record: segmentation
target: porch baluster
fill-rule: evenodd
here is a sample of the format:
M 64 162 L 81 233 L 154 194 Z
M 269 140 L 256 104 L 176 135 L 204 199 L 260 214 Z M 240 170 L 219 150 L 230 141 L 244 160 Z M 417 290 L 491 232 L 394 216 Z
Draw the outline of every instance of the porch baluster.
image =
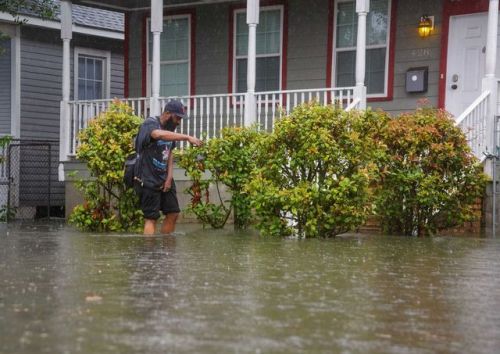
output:
M 193 100 L 193 117 L 195 120 L 193 123 L 193 134 L 194 136 L 198 136 L 198 132 L 197 128 L 198 124 L 197 123 L 198 117 L 197 112 L 198 108 L 197 104 L 198 100 L 199 99 L 195 98 Z
M 239 99 L 240 105 L 240 125 L 245 125 L 245 121 L 244 121 L 246 113 L 246 111 L 248 108 L 246 106 L 247 103 L 243 96 L 240 96 L 240 101 Z M 255 118 L 256 117 L 252 118 L 255 119 Z M 255 110 L 254 111 L 255 113 Z
M 214 137 L 216 137 L 218 136 L 217 123 L 217 105 L 216 98 L 214 97 L 212 98 L 213 114 L 213 127 Z
M 225 121 L 224 113 L 224 109 L 223 98 L 221 95 L 218 100 L 219 102 L 219 113 L 220 129 L 221 129 L 227 125 Z M 216 98 L 215 98 L 216 100 L 218 99 Z
M 72 122 L 72 138 L 71 136 L 72 142 L 72 149 L 71 153 L 74 154 L 76 153 L 76 144 L 78 131 L 77 130 L 78 126 L 79 108 L 79 104 L 73 104 L 72 113 L 73 111 Z

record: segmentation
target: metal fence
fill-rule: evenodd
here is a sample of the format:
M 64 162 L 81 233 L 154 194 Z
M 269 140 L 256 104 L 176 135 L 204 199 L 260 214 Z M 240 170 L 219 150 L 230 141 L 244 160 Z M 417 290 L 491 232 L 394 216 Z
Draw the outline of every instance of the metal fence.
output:
M 0 146 L 0 222 L 7 217 L 8 194 L 8 188 L 7 165 L 7 148 Z
M 0 211 L 1 218 L 8 221 L 15 219 L 31 219 L 63 215 L 64 199 L 64 186 L 57 177 L 59 141 L 13 140 L 1 151 L 4 160 L 0 165 Z

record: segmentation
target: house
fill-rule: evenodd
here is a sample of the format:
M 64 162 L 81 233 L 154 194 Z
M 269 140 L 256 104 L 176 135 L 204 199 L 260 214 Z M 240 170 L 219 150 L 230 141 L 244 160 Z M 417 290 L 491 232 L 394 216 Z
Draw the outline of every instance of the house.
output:
M 176 96 L 184 101 L 191 119 L 182 123 L 181 131 L 197 135 L 204 132 L 213 137 L 223 125 L 257 123 L 269 130 L 281 107 L 288 111 L 298 104 L 314 98 L 321 103 L 339 103 L 346 109 L 380 108 L 393 113 L 415 109 L 421 99 L 451 112 L 466 134 L 476 156 L 484 161 L 484 151 L 494 151 L 493 120 L 497 112 L 498 92 L 497 67 L 498 0 L 252 0 L 242 1 L 220 0 L 101 0 L 64 0 L 62 4 L 63 17 L 70 18 L 71 8 L 78 4 L 124 12 L 125 19 L 124 67 L 125 97 L 139 115 L 157 114 L 168 99 Z M 110 101 L 70 101 L 69 97 L 63 97 L 61 116 L 60 178 L 65 180 L 77 147 L 77 133 L 89 118 L 107 107 Z M 71 37 L 71 27 L 68 21 L 61 32 L 66 44 Z M 70 80 L 69 69 L 70 59 L 68 53 L 64 60 L 67 69 L 62 81 Z
M 63 45 L 60 38 L 61 28 L 60 13 L 56 14 L 55 19 L 45 21 L 30 13 L 22 13 L 19 20 L 26 22 L 21 25 L 9 14 L 0 12 L 0 31 L 5 36 L 0 42 L 4 52 L 0 56 L 0 135 L 10 135 L 16 140 L 4 151 L 0 151 L 10 161 L 0 165 L 0 208 L 7 204 L 17 209 L 19 217 L 32 217 L 34 213 L 40 213 L 40 208 L 61 209 L 65 202 L 64 184 L 58 181 L 60 122 L 60 103 L 63 98 Z M 76 100 L 105 99 L 124 96 L 124 57 L 123 53 L 124 23 L 123 13 L 89 7 L 74 5 L 72 15 L 73 28 L 71 45 L 66 53 L 69 59 L 68 84 L 64 89 L 65 97 Z

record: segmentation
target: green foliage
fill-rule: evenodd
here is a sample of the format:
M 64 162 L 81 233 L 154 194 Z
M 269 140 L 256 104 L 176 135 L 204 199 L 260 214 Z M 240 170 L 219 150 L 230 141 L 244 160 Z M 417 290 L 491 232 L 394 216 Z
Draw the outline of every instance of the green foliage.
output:
M 0 12 L 7 13 L 13 16 L 15 21 L 20 24 L 26 23 L 26 20 L 21 20 L 19 16 L 25 14 L 31 15 L 36 14 L 36 16 L 45 20 L 54 19 L 56 10 L 58 6 L 53 0 L 0 0 Z M 4 54 L 5 50 L 2 46 L 2 42 L 10 37 L 0 32 L 0 56 Z
M 55 16 L 55 12 L 58 7 L 57 3 L 53 0 L 0 0 L 0 12 L 8 13 L 14 17 L 17 22 L 22 22 L 19 20 L 19 16 L 25 14 L 31 15 L 36 14 L 37 17 L 48 20 L 49 19 L 53 19 Z
M 143 227 L 142 213 L 139 209 L 137 197 L 132 189 L 128 189 L 123 185 L 124 162 L 127 156 L 134 152 L 133 141 L 142 122 L 141 118 L 133 115 L 130 107 L 118 101 L 112 104 L 107 111 L 89 122 L 88 127 L 80 133 L 80 146 L 77 153 L 79 159 L 86 162 L 92 178 L 88 181 L 79 181 L 76 186 L 83 192 L 85 203 L 75 207 L 69 221 L 81 229 L 91 231 L 138 231 Z
M 1 207 L 0 205 L 0 222 L 5 222 L 9 219 L 10 219 L 14 218 L 16 212 L 16 208 L 10 208 L 6 205 L 2 205 Z M 6 162 L 6 160 L 5 155 L 6 157 L 5 149 L 9 144 L 11 142 L 12 138 L 11 136 L 3 136 L 1 137 L 0 138 L 0 151 L 3 152 L 0 156 L 0 165 Z
M 0 33 L 0 56 L 4 54 L 5 52 L 5 45 L 9 43 L 7 42 L 6 42 L 10 37 L 5 34 L 1 32 Z
M 486 179 L 478 162 L 472 154 L 463 133 L 445 111 L 428 108 L 421 108 L 414 112 L 402 115 L 390 121 L 384 134 L 389 156 L 383 180 L 377 193 L 376 210 L 381 217 L 384 230 L 389 233 L 420 236 L 432 234 L 437 230 L 457 225 L 474 217 L 472 205 L 483 195 Z
M 229 127 L 222 129 L 220 138 L 213 138 L 200 147 L 191 147 L 180 153 L 179 165 L 184 168 L 192 181 L 192 185 L 187 191 L 192 197 L 188 210 L 194 213 L 200 221 L 215 228 L 222 228 L 233 211 L 234 225 L 237 229 L 246 228 L 251 222 L 251 212 L 249 196 L 244 186 L 249 182 L 251 172 L 255 167 L 254 146 L 260 135 L 254 128 Z M 213 186 L 217 189 L 216 203 L 210 200 L 209 186 Z M 227 201 L 222 200 L 221 191 L 223 187 L 231 193 L 231 200 Z
M 10 220 L 14 219 L 17 211 L 17 208 L 13 207 L 9 207 L 8 205 L 2 205 L 4 206 L 0 206 L 0 222 L 6 222 L 9 220 Z
M 12 140 L 12 137 L 7 135 L 5 136 L 1 136 L 0 139 L 0 150 L 1 148 L 3 152 L 6 147 L 7 147 Z M 0 155 L 0 164 L 4 163 L 5 161 L 5 157 L 6 155 L 4 151 L 4 154 Z
M 276 123 L 274 132 L 260 141 L 257 150 L 257 167 L 247 189 L 251 192 L 252 205 L 260 219 L 258 226 L 262 233 L 270 235 L 297 235 L 301 237 L 331 237 L 350 230 L 362 224 L 369 211 L 369 185 L 377 179 L 379 168 L 377 164 L 384 156 L 384 148 L 379 137 L 387 119 L 385 115 L 372 112 L 346 112 L 334 106 L 323 106 L 314 103 L 297 107 L 290 116 L 284 118 Z

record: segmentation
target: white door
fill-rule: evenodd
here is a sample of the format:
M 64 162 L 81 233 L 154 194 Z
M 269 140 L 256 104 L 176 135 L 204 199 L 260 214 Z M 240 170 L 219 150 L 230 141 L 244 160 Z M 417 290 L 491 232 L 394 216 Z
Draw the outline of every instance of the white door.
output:
M 447 61 L 446 86 L 446 101 L 445 108 L 457 118 L 481 93 L 481 83 L 484 76 L 486 43 L 487 23 L 487 13 L 458 16 L 454 16 L 450 18 L 449 38 Z

